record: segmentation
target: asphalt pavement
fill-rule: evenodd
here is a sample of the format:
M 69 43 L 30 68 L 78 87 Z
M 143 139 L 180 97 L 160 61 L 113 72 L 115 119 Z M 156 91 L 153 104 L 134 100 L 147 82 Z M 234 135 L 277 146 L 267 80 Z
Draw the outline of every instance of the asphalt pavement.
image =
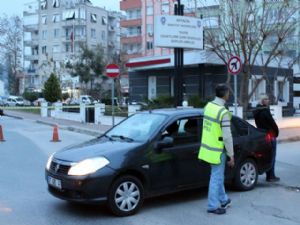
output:
M 22 119 L 34 121 L 38 123 L 46 124 L 52 126 L 57 125 L 59 129 L 62 129 L 76 132 L 94 136 L 98 136 L 102 134 L 106 131 L 112 127 L 107 125 L 88 123 L 82 123 L 75 121 L 60 119 L 49 117 L 42 117 L 38 114 L 29 113 L 17 111 L 13 111 L 5 110 L 4 114 L 7 116 Z M 287 142 L 300 141 L 300 117 L 284 117 L 276 122 L 280 130 L 279 138 L 277 139 L 278 143 L 283 143 Z M 254 121 L 252 120 L 247 121 L 254 125 Z

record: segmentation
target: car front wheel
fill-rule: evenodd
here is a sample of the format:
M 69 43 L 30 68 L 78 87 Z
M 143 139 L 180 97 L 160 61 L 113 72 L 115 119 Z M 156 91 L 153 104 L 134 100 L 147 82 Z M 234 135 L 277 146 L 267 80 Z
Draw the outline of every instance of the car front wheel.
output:
M 144 198 L 144 192 L 142 183 L 136 177 L 127 175 L 129 176 L 122 176 L 115 180 L 110 190 L 109 196 L 108 199 L 108 205 L 113 214 L 117 215 L 118 216 L 128 216 L 133 214 L 137 212 L 141 206 L 143 202 Z
M 247 191 L 253 189 L 256 185 L 258 178 L 258 171 L 257 166 L 254 160 L 252 159 L 247 159 L 243 161 L 243 162 L 239 164 L 236 171 L 235 180 L 235 184 L 236 188 L 243 191 Z

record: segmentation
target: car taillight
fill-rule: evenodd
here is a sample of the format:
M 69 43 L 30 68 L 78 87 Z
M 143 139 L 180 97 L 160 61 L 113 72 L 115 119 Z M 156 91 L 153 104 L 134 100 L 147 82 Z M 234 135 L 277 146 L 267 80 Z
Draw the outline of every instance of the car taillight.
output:
M 265 139 L 267 143 L 270 143 L 272 141 L 273 137 L 271 133 L 267 133 Z

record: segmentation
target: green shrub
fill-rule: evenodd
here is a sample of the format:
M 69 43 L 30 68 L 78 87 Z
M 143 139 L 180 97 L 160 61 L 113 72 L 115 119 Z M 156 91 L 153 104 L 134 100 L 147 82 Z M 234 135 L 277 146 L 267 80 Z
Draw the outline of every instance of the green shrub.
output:
M 174 107 L 174 103 L 175 99 L 174 97 L 165 95 L 162 95 L 152 100 L 148 100 L 147 103 L 147 105 L 142 105 L 142 110 L 152 109 L 165 108 L 169 108 Z
M 40 93 L 36 92 L 32 92 L 32 91 L 25 90 L 25 92 L 23 94 L 24 99 L 28 100 L 29 101 L 32 103 L 39 98 Z
M 193 106 L 195 108 L 202 108 L 206 105 L 209 100 L 207 99 L 204 100 L 199 97 L 200 96 L 194 95 L 188 98 L 188 104 L 189 106 Z

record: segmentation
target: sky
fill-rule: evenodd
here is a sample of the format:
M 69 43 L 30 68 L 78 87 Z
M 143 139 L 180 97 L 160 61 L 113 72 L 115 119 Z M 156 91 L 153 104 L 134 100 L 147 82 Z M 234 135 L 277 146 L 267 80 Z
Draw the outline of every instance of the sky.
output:
M 9 0 L 4 2 L 0 8 L 0 16 L 3 16 L 5 13 L 8 17 L 9 16 L 17 15 L 22 16 L 22 12 L 24 8 L 24 4 L 27 3 L 34 2 L 34 0 Z M 91 1 L 95 7 L 96 6 L 104 7 L 109 10 L 118 10 L 119 12 L 119 0 L 91 0 Z

